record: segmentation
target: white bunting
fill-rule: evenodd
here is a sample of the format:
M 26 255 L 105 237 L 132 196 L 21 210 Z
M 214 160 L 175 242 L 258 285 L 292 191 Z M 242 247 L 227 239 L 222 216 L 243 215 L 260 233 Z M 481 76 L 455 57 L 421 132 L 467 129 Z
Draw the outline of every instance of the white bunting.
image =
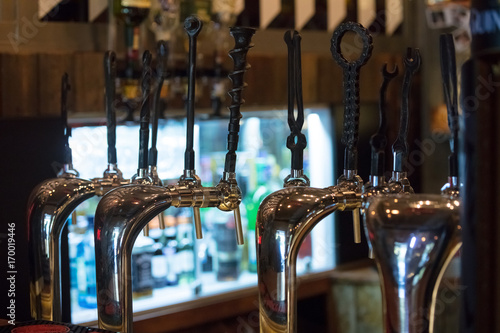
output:
M 108 5 L 107 1 L 97 0 L 89 0 L 89 7 L 88 11 L 89 15 L 89 21 L 94 21 L 108 6 Z
M 328 13 L 327 14 L 328 23 L 327 28 L 328 31 L 333 31 L 342 21 L 346 17 L 347 13 L 347 8 L 345 0 L 328 0 L 327 5 L 327 9 Z
M 295 0 L 295 29 L 300 31 L 308 21 L 312 18 L 315 13 L 315 0 Z
M 390 35 L 394 34 L 395 30 L 400 26 L 403 21 L 403 0 L 386 0 L 386 35 Z
M 53 8 L 60 4 L 60 3 L 65 0 L 38 0 L 38 15 L 39 19 L 41 19 L 47 15 Z
M 259 0 L 260 6 L 260 28 L 264 30 L 281 11 L 281 0 Z
M 359 23 L 365 27 L 368 28 L 375 19 L 376 17 L 376 0 L 358 0 L 357 10 L 358 22 Z

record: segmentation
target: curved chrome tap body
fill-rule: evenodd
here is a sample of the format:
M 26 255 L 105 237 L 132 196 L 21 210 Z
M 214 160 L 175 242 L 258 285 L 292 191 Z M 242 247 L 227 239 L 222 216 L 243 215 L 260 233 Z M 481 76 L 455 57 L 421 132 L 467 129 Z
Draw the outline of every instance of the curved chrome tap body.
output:
M 258 211 L 256 231 L 258 270 L 258 280 L 261 332 L 285 332 L 292 333 L 297 331 L 296 324 L 296 262 L 298 251 L 303 240 L 320 220 L 337 210 L 353 210 L 361 207 L 361 194 L 359 190 L 347 187 L 343 184 L 323 189 L 300 186 L 287 187 L 268 196 L 262 203 Z
M 438 195 L 423 194 L 419 195 L 400 194 L 374 197 L 370 199 L 365 216 L 368 236 L 372 245 L 380 276 L 384 307 L 384 331 L 388 333 L 402 333 L 433 332 L 434 314 L 437 288 L 447 265 L 461 245 L 459 219 L 459 201 L 455 198 Z
M 158 214 L 172 206 L 177 207 L 218 207 L 225 210 L 224 204 L 229 201 L 218 187 L 198 187 L 194 188 L 177 186 L 164 187 L 149 185 L 127 185 L 111 191 L 102 198 L 97 207 L 95 218 L 96 279 L 97 284 L 98 322 L 100 328 L 125 333 L 133 332 L 132 290 L 131 279 L 131 253 L 135 240 L 140 232 L 149 221 Z
M 31 306 L 31 314 L 33 318 L 42 320 L 61 321 L 61 302 L 60 251 L 61 233 L 71 212 L 83 201 L 95 195 L 94 184 L 90 181 L 77 178 L 74 174 L 65 173 L 63 176 L 45 181 L 36 187 L 29 198 L 27 220 L 28 224 L 31 270 L 30 290 Z

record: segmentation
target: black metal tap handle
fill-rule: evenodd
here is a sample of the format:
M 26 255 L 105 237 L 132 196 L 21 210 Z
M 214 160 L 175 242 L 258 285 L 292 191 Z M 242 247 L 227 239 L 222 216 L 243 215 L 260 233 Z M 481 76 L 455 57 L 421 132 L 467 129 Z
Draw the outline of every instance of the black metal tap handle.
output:
M 405 72 L 402 90 L 402 97 L 400 117 L 400 127 L 397 138 L 392 147 L 394 158 L 394 162 L 393 171 L 398 172 L 404 172 L 404 164 L 408 155 L 409 148 L 407 140 L 409 121 L 409 100 L 412 78 L 418 70 L 420 66 L 421 60 L 420 54 L 418 49 L 408 48 L 407 50 L 407 54 L 404 58 Z
M 341 24 L 334 32 L 331 41 L 331 52 L 334 59 L 343 68 L 344 95 L 343 99 L 344 103 L 344 121 L 343 134 L 341 142 L 346 146 L 345 152 L 344 167 L 345 170 L 357 170 L 357 143 L 359 135 L 359 77 L 360 69 L 370 58 L 373 47 L 372 38 L 367 29 L 355 22 L 347 22 Z M 354 32 L 361 38 L 362 44 L 361 56 L 356 61 L 349 61 L 342 55 L 341 46 L 341 41 L 344 35 L 350 31 Z
M 225 162 L 224 171 L 228 173 L 234 173 L 236 162 L 236 151 L 238 147 L 241 114 L 240 109 L 241 105 L 245 102 L 242 96 L 242 92 L 246 85 L 244 81 L 244 73 L 251 67 L 247 62 L 246 56 L 249 50 L 253 45 L 251 42 L 252 37 L 255 33 L 255 29 L 246 27 L 234 27 L 230 29 L 230 33 L 235 40 L 235 47 L 229 52 L 229 56 L 233 59 L 234 65 L 234 70 L 228 76 L 232 83 L 232 87 L 228 94 L 231 98 L 231 105 L 229 106 L 230 116 L 228 127 L 228 136 L 227 147 L 228 151 L 226 155 Z
M 186 106 L 187 116 L 187 135 L 186 140 L 185 163 L 185 170 L 195 170 L 195 155 L 193 147 L 194 141 L 194 114 L 195 92 L 196 68 L 196 49 L 197 37 L 201 30 L 203 25 L 201 20 L 194 16 L 190 16 L 185 19 L 184 28 L 189 37 L 188 86 Z
M 446 102 L 448 114 L 448 123 L 451 135 L 450 142 L 450 147 L 451 153 L 449 157 L 449 177 L 458 177 L 458 159 L 457 155 L 458 147 L 458 104 L 457 81 L 456 67 L 455 50 L 453 38 L 452 34 L 441 34 L 440 39 L 441 71 L 443 84 L 445 102 Z
M 396 64 L 392 72 L 387 70 L 387 64 L 384 64 L 382 68 L 383 82 L 380 89 L 379 102 L 379 126 L 377 132 L 371 136 L 370 142 L 372 150 L 371 173 L 372 176 L 384 176 L 385 168 L 385 150 L 387 143 L 387 137 L 386 133 L 387 129 L 386 102 L 386 93 L 389 82 L 398 75 L 399 71 L 398 67 Z
M 114 106 L 115 96 L 116 61 L 116 56 L 114 51 L 107 51 L 104 57 L 105 83 L 105 87 L 107 126 L 108 157 L 108 164 L 117 164 L 116 136 L 116 114 Z
M 166 79 L 168 75 L 167 71 L 168 51 L 168 44 L 164 41 L 159 41 L 157 47 L 157 74 L 155 91 L 153 101 L 153 115 L 151 121 L 152 126 L 151 127 L 151 146 L 149 150 L 149 166 L 157 166 L 158 153 L 157 148 L 157 142 L 158 122 L 160 114 L 160 110 L 161 92 L 163 85 L 164 80 Z
M 307 141 L 305 135 L 301 132 L 304 121 L 304 112 L 303 103 L 302 84 L 301 61 L 301 37 L 298 32 L 289 30 L 284 34 L 284 40 L 287 45 L 288 51 L 288 124 L 291 132 L 287 139 L 287 146 L 292 152 L 291 170 L 303 170 L 303 152 L 307 145 Z M 297 117 L 295 117 L 295 101 L 297 104 Z
M 63 164 L 72 165 L 72 154 L 71 149 L 69 145 L 69 138 L 71 135 L 71 128 L 68 124 L 68 120 L 67 99 L 68 93 L 71 88 L 69 81 L 68 73 L 64 73 L 61 80 L 61 117 L 63 125 L 64 137 L 64 159 Z
M 145 51 L 143 55 L 143 64 L 141 88 L 142 88 L 142 102 L 140 116 L 139 158 L 139 162 L 138 169 L 147 169 L 148 165 L 148 149 L 149 133 L 150 111 L 150 100 L 151 78 L 152 74 L 151 65 L 152 56 L 149 51 Z

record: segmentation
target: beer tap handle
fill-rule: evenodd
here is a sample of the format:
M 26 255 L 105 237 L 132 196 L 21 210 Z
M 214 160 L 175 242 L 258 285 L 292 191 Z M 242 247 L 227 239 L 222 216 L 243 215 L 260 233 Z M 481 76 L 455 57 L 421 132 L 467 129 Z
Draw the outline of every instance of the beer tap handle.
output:
M 301 132 L 304 121 L 304 114 L 302 88 L 301 57 L 301 49 L 300 45 L 301 37 L 297 31 L 290 31 L 285 32 L 284 39 L 288 49 L 288 123 L 290 130 L 290 134 L 287 138 L 287 146 L 291 151 L 291 173 L 284 181 L 284 186 L 309 186 L 310 182 L 307 176 L 303 172 L 303 152 L 307 145 L 307 141 L 305 135 Z M 295 101 L 297 104 L 297 117 L 295 117 Z
M 449 177 L 458 177 L 458 160 L 457 156 L 458 144 L 458 102 L 456 66 L 455 51 L 453 36 L 450 34 L 442 34 L 440 37 L 441 71 L 443 84 L 444 96 L 447 107 L 448 115 L 448 124 L 451 132 L 450 145 L 451 153 L 449 157 Z
M 227 147 L 228 151 L 225 158 L 224 172 L 223 177 L 219 185 L 224 184 L 226 187 L 224 191 L 224 201 L 219 208 L 223 207 L 228 210 L 233 210 L 237 241 L 238 246 L 244 244 L 243 230 L 239 205 L 241 198 L 241 191 L 237 184 L 235 170 L 237 156 L 236 151 L 238 147 L 241 114 L 240 108 L 244 101 L 242 97 L 242 92 L 246 85 L 244 81 L 244 73 L 251 67 L 247 62 L 246 58 L 248 51 L 253 45 L 251 42 L 252 37 L 255 33 L 255 29 L 246 27 L 233 27 L 229 30 L 235 41 L 235 47 L 229 52 L 229 56 L 233 59 L 234 67 L 233 71 L 228 75 L 232 83 L 232 88 L 228 93 L 231 98 L 230 113 L 230 118 L 228 128 L 228 136 Z
M 196 54 L 197 38 L 202 28 L 203 24 L 201 20 L 193 15 L 186 18 L 184 24 L 184 28 L 189 38 L 189 49 L 188 88 L 186 104 L 187 122 L 186 145 L 184 167 L 184 174 L 180 181 L 189 182 L 196 186 L 201 186 L 200 179 L 195 173 L 195 153 L 193 148 L 194 140 L 194 119 L 195 109 L 194 111 L 195 95 L 196 65 Z M 197 240 L 202 238 L 202 230 L 200 214 L 200 209 L 197 207 L 193 207 L 193 217 L 196 235 Z
M 406 57 L 404 57 L 405 72 L 404 76 L 401 107 L 399 132 L 397 138 L 392 147 L 394 159 L 393 164 L 394 162 L 393 171 L 396 172 L 404 172 L 404 167 L 408 154 L 409 149 L 407 140 L 409 120 L 409 98 L 412 79 L 415 74 L 418 70 L 420 66 L 421 60 L 420 54 L 418 49 L 408 48 Z
M 227 145 L 228 150 L 225 159 L 224 173 L 234 173 L 236 162 L 236 151 L 238 147 L 241 114 L 240 108 L 244 101 L 242 97 L 242 92 L 246 85 L 244 81 L 244 73 L 251 67 L 247 62 L 246 58 L 248 51 L 253 45 L 251 42 L 252 37 L 255 33 L 255 29 L 246 27 L 234 27 L 230 29 L 230 33 L 235 40 L 235 47 L 229 52 L 229 56 L 233 59 L 234 69 L 228 76 L 232 83 L 232 88 L 228 93 L 231 98 L 231 105 L 229 106 L 230 118 L 228 128 L 229 133 Z
M 343 98 L 345 110 L 344 111 L 344 120 L 342 142 L 346 147 L 345 152 L 344 165 L 345 175 L 350 174 L 355 175 L 357 170 L 357 145 L 359 134 L 359 77 L 360 69 L 370 58 L 373 47 L 372 42 L 372 38 L 367 29 L 355 22 L 344 22 L 334 32 L 331 41 L 331 52 L 334 59 L 343 69 L 344 94 Z M 344 35 L 350 31 L 354 32 L 361 38 L 362 44 L 361 54 L 357 60 L 351 61 L 347 60 L 343 55 L 341 49 L 341 41 Z
M 107 51 L 104 57 L 105 79 L 106 114 L 107 118 L 107 131 L 108 153 L 108 165 L 117 165 L 116 137 L 116 114 L 114 106 L 115 98 L 115 89 L 116 67 L 116 56 L 114 51 Z
M 160 112 L 161 91 L 163 86 L 164 81 L 167 76 L 168 46 L 168 44 L 164 41 L 159 41 L 157 47 L 157 80 L 153 100 L 153 113 L 151 121 L 152 126 L 151 127 L 152 134 L 151 135 L 151 147 L 149 150 L 149 165 L 153 167 L 157 166 L 158 151 L 157 150 L 157 141 L 158 123 Z
M 145 51 L 143 55 L 143 62 L 142 81 L 141 85 L 142 91 L 142 100 L 140 116 L 140 131 L 139 158 L 139 162 L 138 169 L 147 169 L 148 165 L 148 149 L 149 133 L 150 111 L 150 99 L 151 77 L 152 73 L 151 68 L 151 62 L 152 56 L 149 51 Z
M 380 89 L 379 100 L 379 126 L 376 133 L 370 137 L 370 142 L 372 150 L 371 172 L 371 176 L 376 177 L 384 177 L 385 169 L 385 150 L 387 143 L 387 137 L 386 133 L 387 129 L 386 102 L 386 93 L 389 82 L 398 75 L 399 69 L 396 64 L 392 72 L 387 70 L 387 64 L 384 64 L 382 68 L 383 82 Z

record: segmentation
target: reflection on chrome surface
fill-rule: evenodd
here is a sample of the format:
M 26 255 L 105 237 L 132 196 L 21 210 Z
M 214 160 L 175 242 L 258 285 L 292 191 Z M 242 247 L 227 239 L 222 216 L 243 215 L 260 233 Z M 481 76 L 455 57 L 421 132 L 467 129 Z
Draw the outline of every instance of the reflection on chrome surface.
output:
M 94 185 L 90 181 L 77 178 L 72 175 L 66 174 L 62 177 L 49 180 L 42 183 L 33 190 L 28 202 L 28 210 L 27 219 L 29 230 L 30 263 L 31 271 L 30 286 L 31 314 L 33 318 L 38 319 L 56 321 L 61 321 L 61 304 L 60 249 L 61 233 L 71 212 L 83 201 L 95 195 Z
M 306 187 L 288 187 L 273 193 L 264 200 L 260 206 L 257 218 L 257 235 L 258 281 L 261 332 L 296 332 L 296 304 L 297 300 L 296 289 L 296 260 L 299 248 L 303 240 L 319 221 L 336 210 L 352 210 L 357 209 L 361 206 L 360 191 L 350 191 L 339 185 L 325 189 Z
M 385 332 L 394 333 L 402 333 L 433 332 L 434 312 L 437 287 L 448 264 L 461 245 L 459 218 L 459 203 L 458 199 L 437 195 L 389 195 L 371 198 L 365 214 L 367 233 L 373 249 L 379 272 L 384 303 L 384 320 Z

